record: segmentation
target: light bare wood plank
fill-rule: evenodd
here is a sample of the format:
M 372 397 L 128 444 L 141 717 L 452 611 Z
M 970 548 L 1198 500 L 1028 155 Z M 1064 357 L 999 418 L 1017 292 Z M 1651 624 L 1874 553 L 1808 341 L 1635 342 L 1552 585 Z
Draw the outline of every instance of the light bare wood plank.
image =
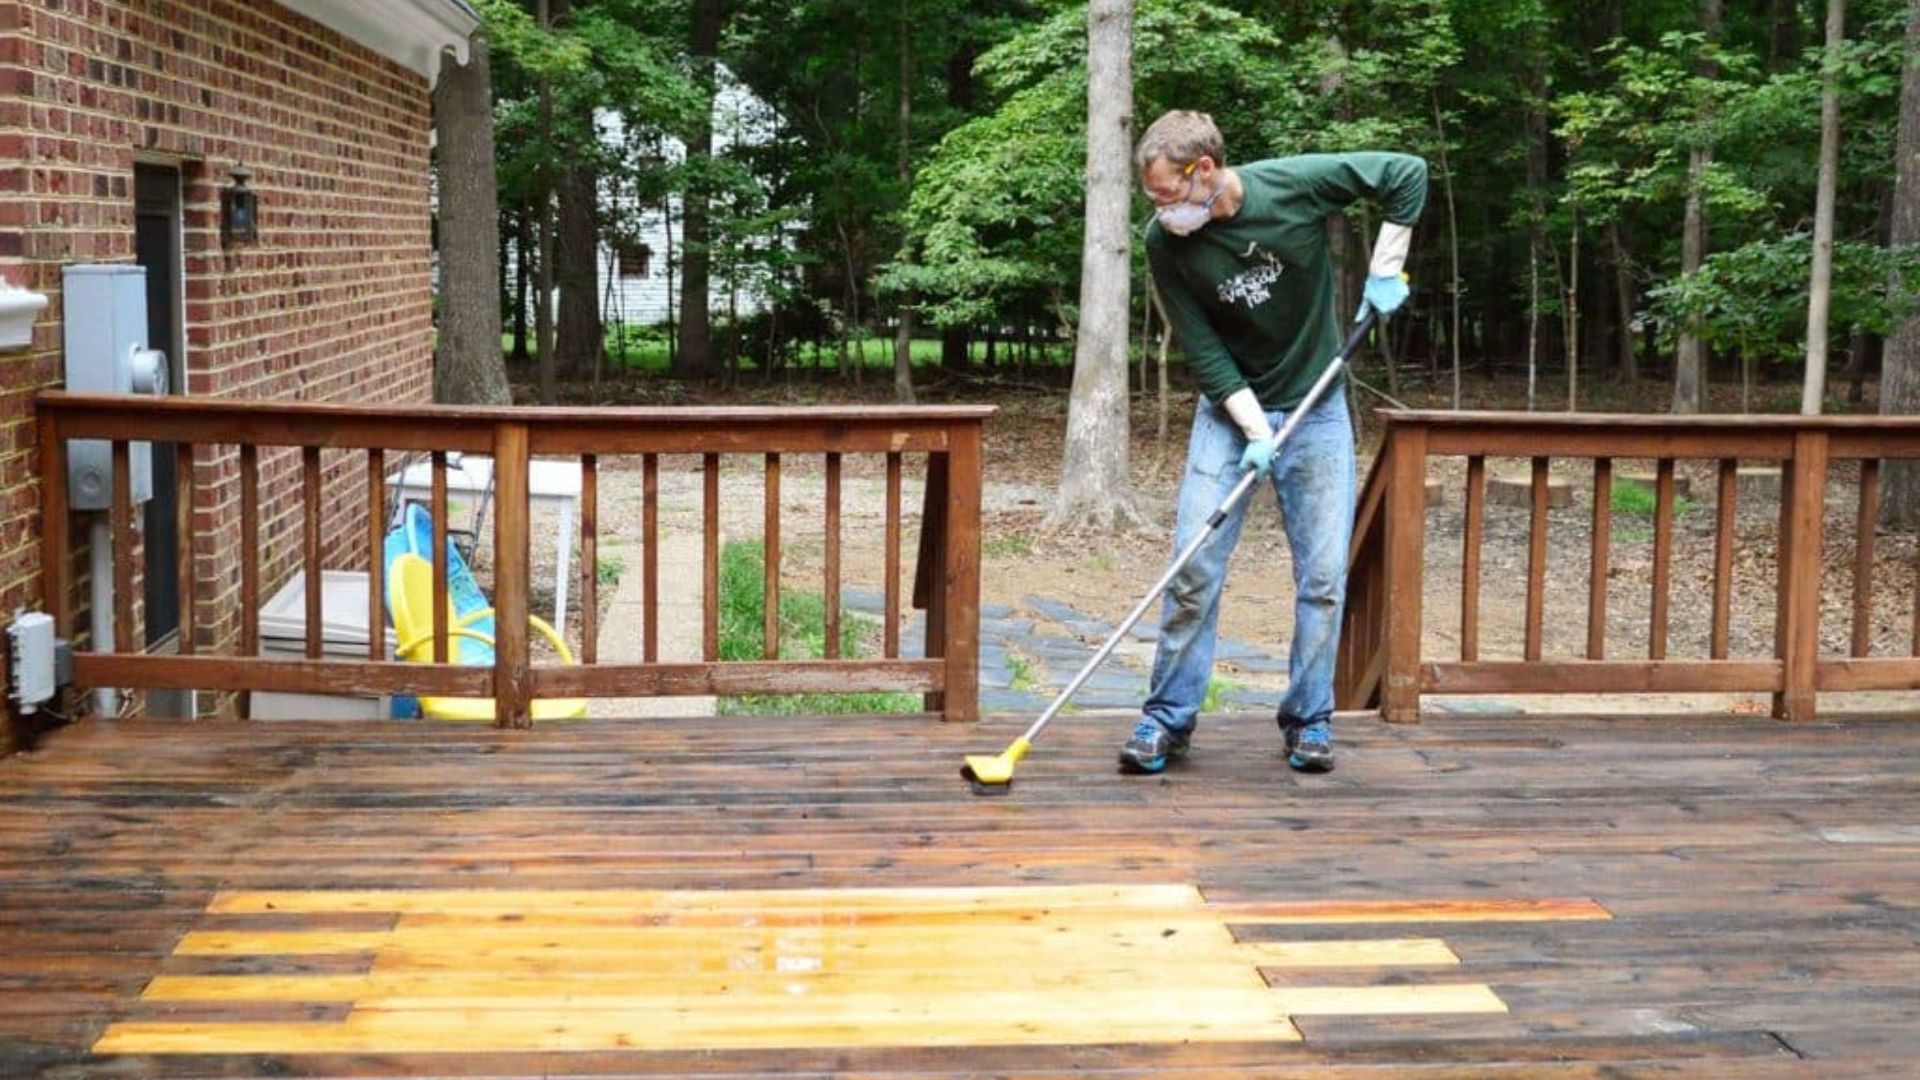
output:
M 1443 940 L 1436 938 L 1394 938 L 1386 939 L 1240 943 L 1236 950 L 1263 968 L 1326 968 L 1400 966 L 1457 966 L 1461 962 L 1458 956 Z

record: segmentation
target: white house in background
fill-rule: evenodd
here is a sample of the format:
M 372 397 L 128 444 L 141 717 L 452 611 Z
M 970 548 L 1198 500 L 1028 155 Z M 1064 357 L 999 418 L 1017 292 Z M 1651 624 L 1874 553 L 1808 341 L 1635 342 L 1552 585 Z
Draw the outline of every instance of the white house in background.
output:
M 678 195 L 642 206 L 628 176 L 602 178 L 601 205 L 617 212 L 604 215 L 598 265 L 601 317 L 610 330 L 617 322 L 629 328 L 660 325 L 678 317 L 682 247 L 682 207 Z M 779 115 L 722 65 L 718 69 L 713 114 L 713 145 L 716 156 L 736 146 L 762 146 L 775 138 Z M 731 311 L 743 316 L 763 311 L 769 303 L 764 283 L 749 273 L 734 281 L 716 256 L 710 276 L 709 307 L 719 316 Z M 625 146 L 624 127 L 618 114 L 603 112 L 596 117 L 603 144 L 622 148 L 622 157 L 657 155 L 675 164 L 685 160 L 685 144 L 668 137 L 651 146 Z M 762 243 L 792 246 L 786 236 L 768 236 Z

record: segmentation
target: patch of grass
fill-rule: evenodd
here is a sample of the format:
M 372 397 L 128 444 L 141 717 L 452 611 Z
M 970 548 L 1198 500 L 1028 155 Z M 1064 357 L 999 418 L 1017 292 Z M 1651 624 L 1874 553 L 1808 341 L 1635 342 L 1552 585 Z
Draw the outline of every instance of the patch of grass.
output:
M 1222 710 L 1224 695 L 1243 689 L 1240 684 L 1215 676 L 1211 676 L 1201 707 L 1202 713 L 1213 713 Z
M 1610 505 L 1613 513 L 1652 519 L 1656 510 L 1656 492 L 1639 484 L 1616 484 L 1611 488 Z M 1692 506 L 1691 500 L 1676 496 L 1674 504 L 1675 517 L 1683 516 Z
M 719 654 L 726 661 L 753 660 L 763 658 L 766 607 L 763 546 L 751 540 L 726 543 L 721 552 Z M 716 704 L 721 715 L 835 715 L 859 713 L 916 713 L 924 710 L 922 697 L 906 693 L 829 693 L 825 694 L 747 695 L 720 698 Z M 781 656 L 788 659 L 817 659 L 825 655 L 825 604 L 822 595 L 781 591 L 779 609 Z M 843 611 L 840 630 L 840 656 L 850 658 L 862 656 L 861 633 L 873 621 Z
M 1018 533 L 1013 533 L 988 537 L 983 543 L 983 553 L 989 557 L 1026 557 L 1033 553 L 1033 541 L 1029 535 Z
M 595 578 L 599 585 L 609 587 L 617 585 L 626 569 L 624 560 L 615 555 L 605 555 L 599 557 L 595 570 Z
M 1015 651 L 1008 650 L 1007 664 L 1012 676 L 1009 689 L 1015 691 L 1026 691 L 1034 689 L 1039 683 L 1032 664 L 1026 657 Z

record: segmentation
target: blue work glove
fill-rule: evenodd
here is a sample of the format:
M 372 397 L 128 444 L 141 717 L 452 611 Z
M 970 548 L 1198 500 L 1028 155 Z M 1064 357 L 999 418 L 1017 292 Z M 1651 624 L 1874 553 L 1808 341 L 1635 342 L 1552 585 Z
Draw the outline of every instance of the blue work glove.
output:
M 1253 470 L 1263 477 L 1271 471 L 1278 444 L 1275 438 L 1249 440 L 1239 462 L 1241 470 Z
M 1364 319 L 1368 307 L 1372 307 L 1384 319 L 1404 304 L 1409 295 L 1409 286 L 1401 276 L 1376 275 L 1368 277 L 1364 288 L 1363 301 L 1356 313 L 1355 323 Z

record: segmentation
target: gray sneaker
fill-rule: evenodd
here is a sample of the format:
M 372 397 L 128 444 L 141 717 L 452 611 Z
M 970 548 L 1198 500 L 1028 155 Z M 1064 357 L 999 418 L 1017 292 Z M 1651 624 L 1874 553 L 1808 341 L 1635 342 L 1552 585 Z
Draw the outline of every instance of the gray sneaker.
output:
M 1281 717 L 1279 721 L 1290 767 L 1299 772 L 1324 773 L 1334 768 L 1330 724 L 1326 719 L 1307 722 Z
M 1140 774 L 1155 774 L 1164 770 L 1170 759 L 1184 755 L 1189 748 L 1190 733 L 1171 733 L 1154 720 L 1142 719 L 1118 754 L 1122 772 Z

